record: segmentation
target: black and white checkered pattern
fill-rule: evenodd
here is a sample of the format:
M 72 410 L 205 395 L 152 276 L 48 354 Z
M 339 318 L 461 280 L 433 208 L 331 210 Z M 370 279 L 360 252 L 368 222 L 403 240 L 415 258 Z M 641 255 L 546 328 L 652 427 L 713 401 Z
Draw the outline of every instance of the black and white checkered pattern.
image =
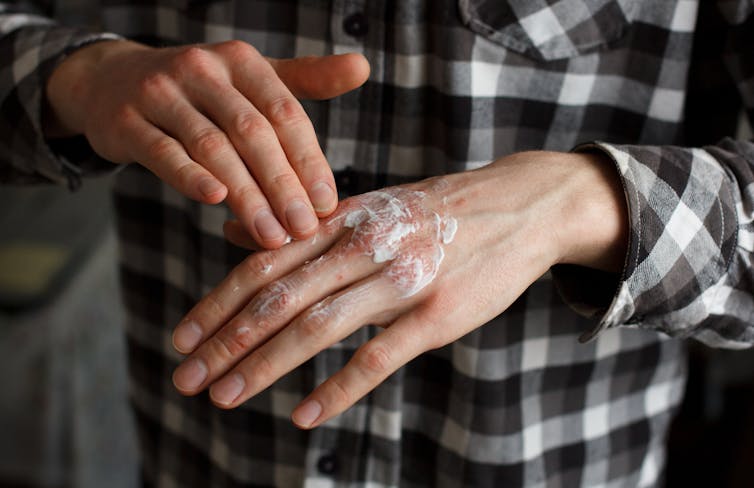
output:
M 625 270 L 619 278 L 563 265 L 531 286 L 503 315 L 451 345 L 417 358 L 350 410 L 310 433 L 294 429 L 287 416 L 304 394 L 340 368 L 373 332 L 369 327 L 324 352 L 233 412 L 217 410 L 206 397 L 184 398 L 175 391 L 169 378 L 180 357 L 171 349 L 170 330 L 192 304 L 245 255 L 222 240 L 221 223 L 229 214 L 225 206 L 207 207 L 186 200 L 136 165 L 119 174 L 116 194 L 125 302 L 130 313 L 128 328 L 132 397 L 139 424 L 146 483 L 155 486 L 407 487 L 434 486 L 593 486 L 616 487 L 657 486 L 664 463 L 663 439 L 684 387 L 683 343 L 667 336 L 694 337 L 716 347 L 740 347 L 754 342 L 754 144 L 727 140 L 714 146 L 685 136 L 708 121 L 684 118 L 684 107 L 695 101 L 687 82 L 690 73 L 705 78 L 691 51 L 696 31 L 718 23 L 726 52 L 712 56 L 722 60 L 750 115 L 754 114 L 754 19 L 750 0 L 722 0 L 697 16 L 698 0 L 521 0 L 349 1 L 93 0 L 104 30 L 157 45 L 243 39 L 270 56 L 285 57 L 360 50 L 372 62 L 372 76 L 363 88 L 330 102 L 305 102 L 344 196 L 427 176 L 476 168 L 499 156 L 526 149 L 568 150 L 583 143 L 612 157 L 621 175 L 629 204 L 631 231 Z M 81 174 L 109 168 L 80 141 L 50 149 L 40 133 L 44 80 L 67 51 L 99 37 L 20 14 L 17 2 L 0 2 L 0 51 L 4 60 L 0 73 L 0 179 L 76 181 Z M 347 34 L 343 23 L 354 13 L 364 14 L 369 27 L 360 38 Z M 714 114 L 721 120 L 734 120 L 736 110 Z M 593 319 L 572 310 L 591 311 Z

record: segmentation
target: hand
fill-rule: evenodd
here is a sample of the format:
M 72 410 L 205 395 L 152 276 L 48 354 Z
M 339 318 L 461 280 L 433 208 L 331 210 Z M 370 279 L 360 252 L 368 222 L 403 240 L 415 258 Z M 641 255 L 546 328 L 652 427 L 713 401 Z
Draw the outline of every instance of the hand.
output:
M 555 263 L 566 262 L 619 270 L 626 245 L 626 213 L 622 189 L 611 162 L 596 155 L 535 152 L 512 155 L 482 169 L 366 194 L 345 200 L 311 240 L 294 242 L 280 249 L 253 254 L 231 272 L 225 280 L 194 307 L 176 329 L 173 342 L 177 350 L 191 356 L 175 370 L 173 381 L 183 394 L 195 394 L 209 386 L 211 401 L 223 408 L 233 408 L 277 381 L 280 377 L 365 324 L 383 325 L 384 331 L 360 347 L 346 366 L 315 389 L 292 413 L 293 422 L 303 428 L 314 427 L 343 411 L 418 354 L 451 343 L 501 313 L 533 282 Z M 231 238 L 243 237 L 237 225 L 227 227 Z
M 251 46 L 241 41 L 158 49 L 126 41 L 107 41 L 82 48 L 61 64 L 51 76 L 47 88 L 50 111 L 46 128 L 47 136 L 85 135 L 98 155 L 116 163 L 139 162 L 187 197 L 208 203 L 218 203 L 227 197 L 230 207 L 259 245 L 268 248 L 280 247 L 289 235 L 300 240 L 315 234 L 319 217 L 330 215 L 337 205 L 334 178 L 317 141 L 311 122 L 296 97 L 327 99 L 359 87 L 370 74 L 367 61 L 358 54 L 282 60 L 264 58 Z

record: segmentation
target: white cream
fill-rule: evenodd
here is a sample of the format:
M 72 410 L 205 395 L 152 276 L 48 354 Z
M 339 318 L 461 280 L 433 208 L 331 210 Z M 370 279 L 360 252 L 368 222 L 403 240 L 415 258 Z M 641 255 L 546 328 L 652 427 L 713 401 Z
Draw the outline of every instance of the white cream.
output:
M 442 239 L 442 243 L 447 245 L 452 242 L 455 236 L 458 227 L 456 219 L 452 217 L 448 217 L 443 220 Z
M 276 281 L 271 284 L 269 289 L 256 297 L 257 303 L 255 309 L 255 314 L 267 316 L 278 313 L 286 306 L 285 302 L 289 300 L 292 293 L 288 285 L 281 281 Z
M 387 190 L 368 193 L 355 199 L 358 207 L 331 220 L 330 223 L 343 219 L 343 226 L 353 229 L 349 246 L 358 248 L 376 263 L 390 262 L 384 272 L 396 285 L 406 297 L 414 295 L 430 283 L 436 276 L 444 256 L 443 244 L 449 244 L 453 239 L 457 230 L 457 221 L 451 217 L 443 217 L 435 212 L 430 213 L 422 203 L 426 196 L 423 192 L 412 191 L 399 188 L 392 188 Z
M 352 242 L 371 244 L 364 250 L 366 254 L 371 255 L 375 263 L 381 263 L 394 259 L 401 243 L 405 238 L 417 230 L 417 225 L 411 221 L 412 215 L 410 210 L 403 201 L 386 192 L 374 192 L 364 195 L 364 201 L 359 209 L 349 212 L 345 218 L 344 227 L 353 228 Z M 421 192 L 411 192 L 417 194 Z

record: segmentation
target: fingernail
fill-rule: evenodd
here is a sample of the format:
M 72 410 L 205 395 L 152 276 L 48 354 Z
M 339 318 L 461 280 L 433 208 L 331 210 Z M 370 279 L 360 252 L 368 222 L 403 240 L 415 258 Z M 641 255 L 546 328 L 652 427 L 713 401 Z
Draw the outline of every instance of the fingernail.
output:
M 208 371 L 207 367 L 203 360 L 196 358 L 191 358 L 180 365 L 175 371 L 173 375 L 173 381 L 175 386 L 181 390 L 193 390 L 199 387 L 204 382 L 207 377 Z
M 286 217 L 291 228 L 295 232 L 305 232 L 311 230 L 317 226 L 318 220 L 312 211 L 306 204 L 299 200 L 295 200 L 290 203 L 286 211 Z
M 213 178 L 205 178 L 199 183 L 198 187 L 203 196 L 208 197 L 212 196 L 223 189 L 224 185 L 217 180 Z
M 309 400 L 297 408 L 292 414 L 292 420 L 298 425 L 302 427 L 309 427 L 320 415 L 322 411 L 322 405 L 317 401 L 313 400 Z
M 263 241 L 271 241 L 278 240 L 285 237 L 286 233 L 270 210 L 266 209 L 262 209 L 256 214 L 255 223 L 256 229 Z
M 210 396 L 214 402 L 224 405 L 230 405 L 241 393 L 245 386 L 245 381 L 243 376 L 239 373 L 237 373 L 225 377 L 210 388 Z
M 173 339 L 173 346 L 177 351 L 185 354 L 191 352 L 199 343 L 203 334 L 202 330 L 198 324 L 193 320 L 189 320 L 179 324 L 174 331 L 172 341 Z
M 323 182 L 321 182 L 314 185 L 311 189 L 309 193 L 310 198 L 316 212 L 321 212 L 327 211 L 332 208 L 335 197 L 335 192 L 330 186 Z

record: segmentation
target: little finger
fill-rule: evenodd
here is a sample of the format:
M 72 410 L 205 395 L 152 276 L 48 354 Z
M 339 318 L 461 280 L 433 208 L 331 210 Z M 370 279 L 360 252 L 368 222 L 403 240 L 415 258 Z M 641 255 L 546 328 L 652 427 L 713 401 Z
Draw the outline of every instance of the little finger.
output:
M 222 282 L 206 295 L 188 312 L 175 329 L 173 336 L 173 344 L 176 350 L 183 354 L 190 354 L 203 342 L 241 311 L 244 306 L 268 284 L 280 279 L 303 264 L 307 260 L 313 259 L 325 252 L 337 237 L 321 236 L 316 242 L 308 241 L 297 241 L 276 250 L 256 252 L 248 257 L 231 271 Z
M 295 271 L 263 287 L 243 309 L 197 348 L 175 372 L 176 387 L 183 392 L 189 393 L 200 390 L 205 385 L 213 382 L 249 354 L 282 330 L 300 313 L 319 299 L 332 293 L 373 273 L 380 267 L 366 256 L 359 255 L 356 259 L 339 259 L 338 252 L 331 251 Z M 207 373 L 201 384 L 184 380 L 185 372 L 192 369 L 195 362 L 200 362 Z
M 290 417 L 296 426 L 307 429 L 315 427 L 340 414 L 378 386 L 399 368 L 430 348 L 422 338 L 423 334 L 419 329 L 426 329 L 428 324 L 421 325 L 417 323 L 420 319 L 413 312 L 403 316 L 378 335 L 360 347 L 349 361 L 346 366 L 320 385 L 297 406 Z

